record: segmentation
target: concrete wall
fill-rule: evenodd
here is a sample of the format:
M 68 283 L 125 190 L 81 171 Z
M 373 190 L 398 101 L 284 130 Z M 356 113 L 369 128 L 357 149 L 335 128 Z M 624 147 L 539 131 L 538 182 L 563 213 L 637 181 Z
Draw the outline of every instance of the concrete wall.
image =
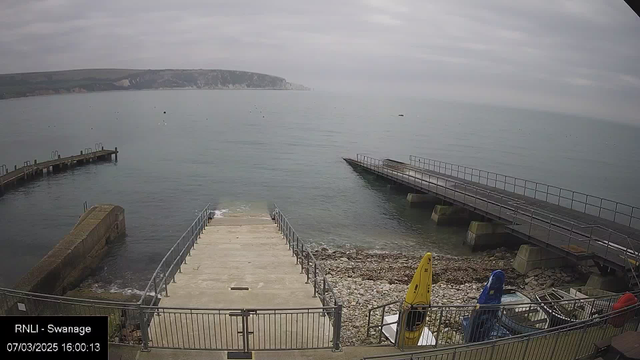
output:
M 126 228 L 123 208 L 115 205 L 96 205 L 87 211 L 80 219 L 71 232 L 67 235 L 37 264 L 24 276 L 20 279 L 15 289 L 25 291 L 61 295 L 78 285 L 93 269 L 101 259 L 108 244 L 119 236 L 125 234 Z

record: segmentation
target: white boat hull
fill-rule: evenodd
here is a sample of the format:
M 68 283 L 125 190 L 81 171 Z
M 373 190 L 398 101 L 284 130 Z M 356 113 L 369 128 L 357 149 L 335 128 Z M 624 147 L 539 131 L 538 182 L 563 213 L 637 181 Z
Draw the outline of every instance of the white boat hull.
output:
M 397 327 L 398 315 L 391 315 L 384 317 L 382 331 L 385 336 L 391 343 L 395 344 L 395 340 L 397 331 Z M 422 330 L 421 336 L 418 342 L 418 346 L 427 346 L 436 344 L 436 339 L 426 326 Z

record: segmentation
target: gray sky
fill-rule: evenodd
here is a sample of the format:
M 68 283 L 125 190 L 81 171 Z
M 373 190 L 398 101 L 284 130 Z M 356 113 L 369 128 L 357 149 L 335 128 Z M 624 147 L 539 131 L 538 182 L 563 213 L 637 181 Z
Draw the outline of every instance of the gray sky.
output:
M 103 1 L 47 0 L 1 0 L 0 5 L 0 73 L 103 67 L 134 68 L 217 68 L 253 71 L 277 75 L 316 89 L 411 95 L 506 105 L 581 114 L 640 124 L 640 18 L 621 0 L 406 0 L 328 0 L 316 1 L 294 0 L 270 1 L 113 0 Z

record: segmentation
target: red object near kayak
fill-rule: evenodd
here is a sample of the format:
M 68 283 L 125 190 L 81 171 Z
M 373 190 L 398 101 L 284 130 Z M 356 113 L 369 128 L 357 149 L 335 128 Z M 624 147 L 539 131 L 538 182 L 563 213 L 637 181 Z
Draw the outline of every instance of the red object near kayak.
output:
M 637 298 L 632 294 L 627 292 L 619 298 L 617 302 L 614 304 L 612 309 L 613 311 L 620 310 L 627 307 L 632 306 L 638 303 Z M 609 324 L 617 328 L 624 326 L 625 321 L 633 317 L 634 312 L 624 312 L 619 315 L 613 317 L 608 320 Z

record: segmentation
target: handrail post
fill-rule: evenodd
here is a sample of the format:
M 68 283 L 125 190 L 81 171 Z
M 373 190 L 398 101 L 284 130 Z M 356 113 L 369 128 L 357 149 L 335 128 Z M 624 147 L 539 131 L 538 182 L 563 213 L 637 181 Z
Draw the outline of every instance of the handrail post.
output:
M 154 275 L 153 281 L 154 289 L 154 296 L 158 296 L 158 292 L 156 280 Z M 144 298 L 141 299 L 144 300 Z
M 333 331 L 333 347 L 332 351 L 337 352 L 341 351 L 340 340 L 341 335 L 342 317 L 342 304 L 338 304 L 334 309 L 334 316 L 333 320 L 334 324 Z
M 317 297 L 317 262 L 314 261 L 314 268 L 313 285 L 314 291 L 313 296 L 314 298 Z
M 298 251 L 300 255 L 300 257 L 299 262 L 301 267 L 300 274 L 303 274 L 304 272 L 304 243 L 302 243 L 301 248 L 302 249 Z M 299 238 L 297 235 L 296 237 L 299 239 Z
M 141 334 L 142 338 L 142 347 L 141 351 L 145 352 L 150 351 L 148 347 L 149 338 L 148 333 L 148 327 L 146 319 L 143 308 L 139 305 L 138 304 L 139 317 Z
M 401 302 L 399 316 L 396 325 L 395 345 L 398 349 L 402 350 L 404 349 L 405 327 L 406 318 L 408 309 L 404 308 L 403 304 Z
M 323 276 L 322 296 L 322 301 L 320 302 L 324 305 L 322 306 L 326 306 L 325 301 L 326 303 L 326 276 Z
M 307 264 L 306 269 L 307 267 L 306 276 L 306 284 L 309 284 L 310 276 L 310 259 L 311 255 L 308 249 L 307 251 Z M 304 258 L 303 256 L 303 260 L 304 262 Z
M 167 281 L 167 275 L 165 272 L 164 276 L 164 280 L 163 280 L 165 288 L 165 297 L 169 297 L 168 290 L 168 285 L 166 279 Z

